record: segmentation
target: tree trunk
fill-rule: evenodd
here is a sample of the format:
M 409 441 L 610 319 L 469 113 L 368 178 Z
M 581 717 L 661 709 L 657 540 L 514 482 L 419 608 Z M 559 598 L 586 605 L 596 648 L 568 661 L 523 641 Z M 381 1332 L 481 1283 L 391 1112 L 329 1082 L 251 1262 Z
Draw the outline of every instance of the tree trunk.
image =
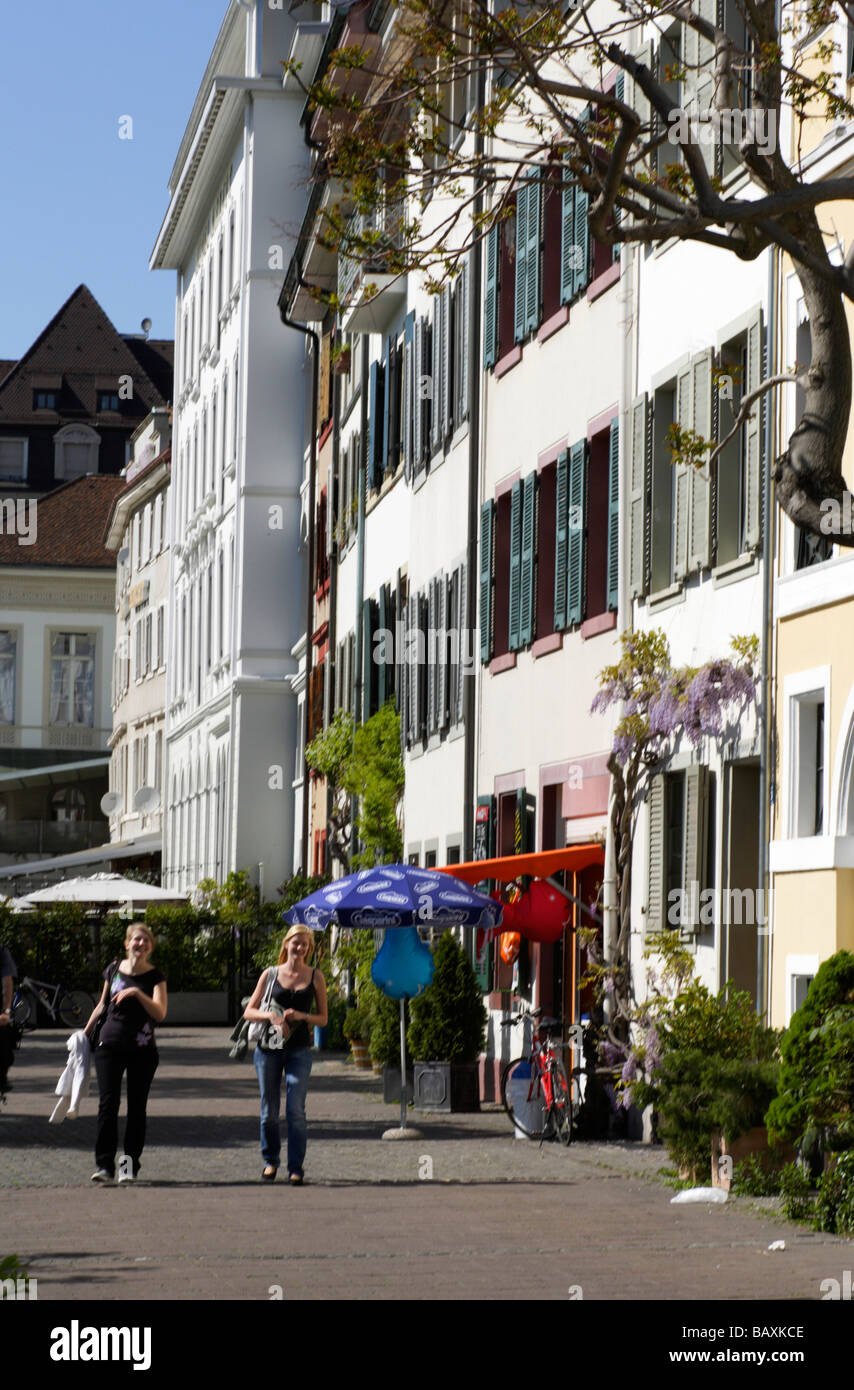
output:
M 774 473 L 779 504 L 792 521 L 815 535 L 828 534 L 839 544 L 854 545 L 854 532 L 840 502 L 846 485 L 842 474 L 842 457 L 848 429 L 851 400 L 851 357 L 849 331 L 842 296 L 837 288 L 822 279 L 812 270 L 797 261 L 793 262 L 803 289 L 811 333 L 812 357 L 806 376 L 805 411 L 792 434 L 786 451 L 778 461 Z M 824 254 L 824 243 L 813 213 L 800 219 L 794 230 L 814 253 Z M 839 508 L 835 516 L 826 504 L 832 499 Z

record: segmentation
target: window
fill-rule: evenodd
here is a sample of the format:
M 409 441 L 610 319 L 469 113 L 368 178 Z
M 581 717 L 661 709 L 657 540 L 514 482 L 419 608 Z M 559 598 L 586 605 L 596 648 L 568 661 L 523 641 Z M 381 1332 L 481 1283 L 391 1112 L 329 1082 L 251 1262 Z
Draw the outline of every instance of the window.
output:
M 95 634 L 54 633 L 51 638 L 50 693 L 49 724 L 53 726 L 60 725 L 94 728 L 95 670 Z
M 97 409 L 99 413 L 104 412 L 118 412 L 120 409 L 120 403 L 118 394 L 110 391 L 99 391 Z
M 0 630 L 0 724 L 10 725 L 15 723 L 16 688 L 17 632 L 9 630 Z
M 825 698 L 823 690 L 813 690 L 792 697 L 790 709 L 790 731 L 792 754 L 791 817 L 791 833 L 793 838 L 818 836 L 824 833 L 826 789 L 826 743 Z
M 26 439 L 0 438 L 0 481 L 23 481 L 26 477 L 28 448 Z
M 96 431 L 87 426 L 69 426 L 62 427 L 54 436 L 54 470 L 56 479 L 69 480 L 98 471 L 98 459 L 100 439 Z
M 791 974 L 790 979 L 790 1016 L 798 1011 L 805 1003 L 809 989 L 815 977 L 811 974 Z
M 59 392 L 55 390 L 41 390 L 37 389 L 33 391 L 33 410 L 45 410 L 56 411 L 58 407 Z

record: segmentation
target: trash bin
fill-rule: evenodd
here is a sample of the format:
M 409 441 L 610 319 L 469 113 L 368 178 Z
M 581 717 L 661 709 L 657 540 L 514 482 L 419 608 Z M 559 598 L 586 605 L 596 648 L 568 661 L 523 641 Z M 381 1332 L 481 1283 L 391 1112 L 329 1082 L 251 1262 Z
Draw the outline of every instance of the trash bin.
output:
M 320 1049 L 326 1047 L 327 1027 L 314 1026 L 313 1032 L 314 1034 L 314 1047 Z
M 538 1132 L 542 1129 L 544 1117 L 544 1107 L 542 1093 L 539 1087 L 535 1088 L 529 1100 L 531 1081 L 529 1068 L 518 1067 L 509 1082 L 508 1087 L 515 1117 L 520 1123 L 514 1125 L 514 1136 L 518 1139 L 527 1139 L 531 1135 L 520 1128 L 518 1124 L 524 1125 L 530 1131 Z

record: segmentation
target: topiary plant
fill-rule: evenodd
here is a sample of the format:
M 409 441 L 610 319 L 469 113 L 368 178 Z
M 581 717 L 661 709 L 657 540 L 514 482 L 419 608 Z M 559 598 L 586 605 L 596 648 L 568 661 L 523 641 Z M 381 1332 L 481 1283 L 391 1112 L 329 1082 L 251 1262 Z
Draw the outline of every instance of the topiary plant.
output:
M 422 994 L 411 1001 L 411 1021 L 407 1036 L 407 1050 L 414 1061 L 474 1062 L 483 1050 L 487 1015 L 480 989 L 471 962 L 448 930 L 440 938 L 434 952 L 434 974 L 432 983 Z
M 400 1065 L 400 1001 L 389 997 L 378 990 L 378 996 L 374 1002 L 370 1038 L 370 1054 L 375 1063 Z
M 822 1150 L 843 1150 L 854 1147 L 854 954 L 842 950 L 823 963 L 812 983 L 804 1003 L 794 1015 L 781 1041 L 782 1064 L 778 1092 L 767 1112 L 766 1121 L 771 1141 L 786 1140 L 796 1143 L 804 1153 Z

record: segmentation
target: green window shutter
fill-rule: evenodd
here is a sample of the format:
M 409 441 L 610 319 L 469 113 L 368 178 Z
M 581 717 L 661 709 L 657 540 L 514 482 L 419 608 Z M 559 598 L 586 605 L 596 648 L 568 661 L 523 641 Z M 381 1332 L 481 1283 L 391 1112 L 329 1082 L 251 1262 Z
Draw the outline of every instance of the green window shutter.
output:
M 532 472 L 524 480 L 522 488 L 522 496 L 520 604 L 520 645 L 524 647 L 533 642 L 533 627 L 534 589 L 536 472 Z
M 378 383 L 380 366 L 376 360 L 370 364 L 369 377 L 368 455 L 366 469 L 369 485 L 373 486 L 375 470 L 375 458 L 381 437 L 381 428 L 378 416 L 379 406 L 379 392 Z
M 555 579 L 554 600 L 554 628 L 556 632 L 566 627 L 567 621 L 567 551 L 568 529 L 568 454 L 564 452 L 559 455 L 556 466 Z
M 662 931 L 665 925 L 664 900 L 664 845 L 665 775 L 659 774 L 652 778 L 649 785 L 648 802 L 648 858 L 647 909 L 645 921 L 645 931 L 647 935 Z
M 525 181 L 519 186 L 516 204 L 516 251 L 514 317 L 514 339 L 518 344 L 526 335 L 526 312 L 528 221 L 529 183 Z
M 629 484 L 628 539 L 629 569 L 629 590 L 631 597 L 641 597 L 647 593 L 649 558 L 648 529 L 648 448 L 649 442 L 648 413 L 648 400 L 645 394 L 634 400 L 629 410 L 627 439 L 628 451 L 627 475 Z
M 371 636 L 371 599 L 364 599 L 362 606 L 362 723 L 367 722 L 372 712 L 371 705 L 371 681 L 372 663 Z
M 583 598 L 584 517 L 585 468 L 586 441 L 580 441 L 572 446 L 569 455 L 567 574 L 567 624 L 571 626 L 582 622 Z
M 406 317 L 404 325 L 404 346 L 403 361 L 404 383 L 403 426 L 404 478 L 407 483 L 411 481 L 413 469 L 413 455 L 414 415 L 416 404 L 420 405 L 414 379 L 414 326 L 415 318 L 414 311 L 410 311 Z
M 673 465 L 674 476 L 673 485 L 673 546 L 672 573 L 675 580 L 683 579 L 688 569 L 688 535 L 690 520 L 691 465 L 683 462 Z M 693 425 L 692 390 L 692 372 L 690 362 L 677 375 L 677 422 L 682 429 L 691 429 Z
M 378 626 L 383 635 L 382 647 L 378 649 L 378 654 L 383 658 L 379 665 L 377 673 L 377 704 L 379 709 L 384 705 L 389 694 L 389 674 L 385 659 L 386 653 L 386 647 L 385 634 L 389 626 L 389 607 L 387 587 L 383 585 L 379 589 Z
M 481 504 L 480 515 L 479 593 L 479 611 L 480 657 L 483 664 L 490 660 L 492 650 L 491 633 L 492 593 L 492 552 L 494 513 L 494 504 L 491 499 Z
M 456 705 L 451 714 L 453 721 L 458 724 L 462 723 L 464 715 L 464 702 L 466 673 L 463 662 L 464 651 L 462 645 L 463 637 L 468 631 L 468 604 L 467 583 L 468 567 L 464 562 L 457 571 L 457 585 L 458 601 L 455 615 L 459 639 L 457 656 L 458 670 L 456 690 Z
M 569 303 L 573 295 L 573 272 L 574 256 L 573 249 L 575 242 L 574 225 L 576 187 L 568 182 L 572 176 L 566 162 L 562 167 L 564 185 L 562 192 L 561 251 L 561 269 L 560 300 L 561 304 Z
M 510 532 L 509 625 L 509 650 L 517 650 L 520 644 L 521 557 L 522 551 L 522 485 L 520 480 L 513 484 L 511 495 Z
M 611 423 L 609 435 L 609 483 L 608 506 L 607 569 L 607 606 L 609 610 L 616 610 L 618 606 L 619 588 L 619 421 L 616 417 Z
M 577 186 L 575 190 L 575 204 L 574 223 L 576 248 L 573 265 L 573 296 L 584 290 L 589 282 L 589 228 L 587 219 L 589 199 L 587 192 Z
M 484 366 L 487 370 L 494 365 L 497 358 L 498 316 L 499 227 L 494 225 L 486 236 L 485 259 L 484 324 Z
M 539 326 L 540 310 L 539 272 L 540 266 L 541 181 L 538 174 L 529 180 L 526 237 L 526 265 L 527 269 L 525 299 L 525 332 L 535 332 Z
M 762 402 L 758 399 L 754 404 L 750 415 L 742 428 L 744 432 L 745 544 L 748 548 L 758 547 L 761 537 L 762 443 Z M 757 308 L 746 332 L 746 366 L 744 388 L 744 395 L 748 395 L 760 385 L 764 360 L 761 309 Z
M 617 100 L 625 101 L 626 80 L 626 76 L 622 71 L 617 74 L 615 85 L 615 96 Z M 621 258 L 621 243 L 615 242 L 612 248 L 612 263 L 618 263 Z M 621 217 L 620 210 L 615 207 L 614 212 L 614 219 L 615 225 L 619 225 Z
M 710 471 L 707 462 L 702 472 L 691 468 L 690 498 L 689 572 L 709 567 L 710 561 Z M 712 435 L 712 350 L 708 349 L 696 355 L 691 361 L 693 424 L 695 433 L 709 440 Z

